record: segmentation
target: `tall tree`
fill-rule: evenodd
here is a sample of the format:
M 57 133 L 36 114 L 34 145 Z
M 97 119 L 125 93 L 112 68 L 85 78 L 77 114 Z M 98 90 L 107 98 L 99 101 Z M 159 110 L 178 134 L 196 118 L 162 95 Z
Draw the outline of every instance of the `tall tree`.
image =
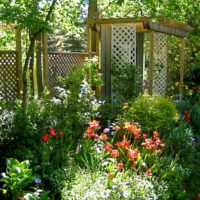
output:
M 0 0 L 0 20 L 5 22 L 9 24 L 9 23 L 26 30 L 29 34 L 29 45 L 27 49 L 26 55 L 23 67 L 23 95 L 22 104 L 24 115 L 28 114 L 27 113 L 27 106 L 28 96 L 27 98 L 28 84 L 27 75 L 29 71 L 30 67 L 35 44 L 35 42 L 39 35 L 43 32 L 47 32 L 52 30 L 56 27 L 64 28 L 68 30 L 72 27 L 71 24 L 75 26 L 76 24 L 76 18 L 78 18 L 78 13 L 76 9 L 81 6 L 82 0 L 76 1 L 78 0 Z

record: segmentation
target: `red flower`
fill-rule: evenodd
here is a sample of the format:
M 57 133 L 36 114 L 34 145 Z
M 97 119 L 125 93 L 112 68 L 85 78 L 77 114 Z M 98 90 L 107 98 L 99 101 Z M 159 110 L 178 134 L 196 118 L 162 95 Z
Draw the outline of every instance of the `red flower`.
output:
M 194 86 L 193 85 L 192 90 L 195 90 L 199 87 L 195 86 Z
M 116 131 L 120 130 L 120 127 L 119 126 L 115 126 L 113 129 Z
M 132 130 L 133 125 L 132 125 L 128 122 L 124 122 L 124 129 L 131 130 Z
M 149 149 L 147 150 L 152 149 L 152 145 L 150 144 L 146 144 L 146 149 Z
M 59 131 L 58 134 L 60 136 L 62 136 L 64 133 L 61 131 Z
M 186 115 L 187 119 L 190 119 L 190 114 L 189 113 Z
M 56 136 L 55 131 L 54 129 L 50 129 L 49 132 L 51 136 Z
M 190 123 L 191 123 L 191 120 L 187 119 L 187 122 Z
M 108 136 L 105 134 L 102 135 L 102 140 L 106 141 L 107 139 L 108 141 Z
M 124 134 L 123 139 L 121 142 L 117 142 L 115 145 L 118 147 L 124 148 L 128 148 L 130 146 L 130 142 L 128 141 L 127 140 L 125 135 Z
M 106 143 L 103 147 L 104 149 L 108 151 L 112 151 L 112 145 L 110 143 Z
M 113 179 L 114 178 L 114 174 L 112 173 L 110 173 L 107 175 L 108 179 Z
M 140 136 L 140 134 L 139 134 L 141 131 L 140 127 L 139 129 L 134 127 L 134 125 L 132 131 L 135 137 L 135 138 L 139 138 Z
M 138 157 L 139 150 L 137 149 L 132 149 L 128 151 L 127 156 L 133 161 L 135 161 Z
M 42 138 L 43 142 L 47 142 L 49 139 L 49 135 L 48 134 L 44 134 Z
M 148 144 L 149 144 L 153 143 L 152 139 L 147 138 L 146 140 L 145 138 L 145 143 Z
M 122 170 L 123 168 L 123 163 L 119 163 L 115 166 L 119 169 Z
M 87 136 L 90 140 L 92 137 L 95 137 L 96 133 L 93 129 L 94 128 L 88 127 L 86 131 L 87 135 Z
M 157 133 L 159 132 L 155 131 L 153 133 L 154 138 L 157 138 L 159 134 Z
M 188 115 L 189 113 L 187 110 L 183 112 L 185 115 Z
M 147 174 L 145 175 L 150 175 L 151 171 L 151 170 L 152 169 L 148 168 L 145 173 Z
M 145 133 L 143 135 L 144 140 L 145 139 L 149 136 Z
M 133 160 L 132 167 L 135 168 L 137 164 L 135 160 L 134 162 Z
M 89 126 L 92 128 L 97 128 L 99 125 L 99 121 L 94 120 L 90 122 L 89 121 Z
M 115 157 L 119 157 L 120 155 L 118 150 L 111 150 L 110 154 L 111 152 L 111 156 Z

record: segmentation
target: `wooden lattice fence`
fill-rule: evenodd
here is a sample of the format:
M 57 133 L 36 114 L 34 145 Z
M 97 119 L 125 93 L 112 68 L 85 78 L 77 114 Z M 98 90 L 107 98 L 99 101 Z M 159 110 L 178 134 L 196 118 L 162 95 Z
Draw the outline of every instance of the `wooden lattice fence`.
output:
M 49 77 L 49 87 L 52 89 L 57 86 L 59 86 L 59 84 L 57 80 L 57 77 L 62 76 L 60 77 L 65 77 L 69 71 L 70 72 L 72 70 L 72 66 L 75 65 L 81 67 L 86 57 L 88 57 L 88 54 L 86 53 L 72 52 L 48 52 L 48 61 Z
M 17 56 L 17 52 L 15 51 L 0 51 L 0 96 L 7 100 L 12 100 L 16 99 L 19 93 L 18 80 L 18 71 Z

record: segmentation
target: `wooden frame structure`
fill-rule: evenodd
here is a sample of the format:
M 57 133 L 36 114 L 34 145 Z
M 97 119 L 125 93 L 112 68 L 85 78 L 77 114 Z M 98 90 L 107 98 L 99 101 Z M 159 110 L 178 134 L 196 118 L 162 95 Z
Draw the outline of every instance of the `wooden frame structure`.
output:
M 0 84 L 2 84 L 1 81 L 2 81 L 5 88 L 3 89 L 5 90 L 3 96 L 7 99 L 12 100 L 15 98 L 20 98 L 22 87 L 23 87 L 22 82 L 22 50 L 21 37 L 22 33 L 21 29 L 12 25 L 5 24 L 2 22 L 1 26 L 7 29 L 12 29 L 15 33 L 15 48 L 14 50 L 10 50 L 4 51 L 6 50 L 0 51 L 1 58 L 0 63 L 0 64 L 4 68 L 0 69 L 3 70 L 3 77 L 0 77 Z M 10 83 L 8 82 L 11 81 Z
M 184 39 L 187 35 L 187 34 L 193 30 L 193 27 L 177 22 L 177 21 L 160 16 L 155 19 L 156 23 L 149 17 L 143 17 L 138 19 L 130 18 L 99 18 L 99 16 L 95 17 L 97 18 L 91 18 L 87 19 L 87 24 L 88 52 L 90 56 L 91 54 L 91 48 L 93 39 L 92 38 L 92 31 L 96 32 L 96 53 L 99 58 L 99 64 L 98 68 L 101 69 L 101 60 L 102 62 L 101 53 L 102 44 L 101 37 L 101 31 L 102 27 L 106 25 L 125 24 L 134 24 L 136 28 L 136 32 L 138 33 L 142 33 L 149 32 L 150 34 L 150 61 L 148 75 L 149 83 L 148 92 L 149 94 L 153 94 L 153 85 L 154 63 L 154 39 L 153 41 L 154 34 L 158 32 L 163 33 L 168 35 L 172 35 L 180 38 L 181 43 L 180 52 L 180 80 L 179 88 L 180 98 L 182 98 L 183 85 L 184 73 L 184 57 L 185 39 Z

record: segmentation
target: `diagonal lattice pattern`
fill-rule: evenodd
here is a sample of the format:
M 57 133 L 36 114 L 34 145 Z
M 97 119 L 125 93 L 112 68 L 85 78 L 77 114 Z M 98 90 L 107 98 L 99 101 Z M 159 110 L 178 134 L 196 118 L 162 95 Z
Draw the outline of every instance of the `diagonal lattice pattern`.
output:
M 167 35 L 162 33 L 155 32 L 154 35 L 154 66 L 153 85 L 153 94 L 156 95 L 164 95 L 166 94 L 167 84 Z
M 17 98 L 18 92 L 17 93 L 18 88 L 17 67 L 17 52 L 13 51 L 2 51 L 4 52 L 0 52 L 0 96 L 7 100 L 13 100 Z
M 115 68 L 114 71 L 119 71 L 119 73 L 123 73 L 124 70 L 126 70 L 126 67 L 132 65 L 136 65 L 136 29 L 134 25 L 129 25 L 125 24 L 127 25 L 112 25 L 112 45 L 111 43 L 112 68 Z M 117 101 L 124 97 L 120 97 L 119 90 L 123 89 L 123 87 L 127 87 L 125 85 L 121 85 L 122 88 L 119 88 L 119 84 L 117 79 L 115 75 L 111 71 L 111 95 L 112 101 Z M 125 74 L 121 74 L 122 77 Z
M 81 67 L 86 57 L 88 57 L 88 54 L 86 53 L 77 53 L 59 52 L 49 52 L 48 54 L 48 58 L 49 76 L 49 80 L 50 88 L 55 88 L 53 87 L 59 86 L 59 84 L 57 80 L 57 77 L 61 76 L 62 77 L 66 76 L 66 74 L 70 71 L 72 66 L 75 65 L 79 66 Z

